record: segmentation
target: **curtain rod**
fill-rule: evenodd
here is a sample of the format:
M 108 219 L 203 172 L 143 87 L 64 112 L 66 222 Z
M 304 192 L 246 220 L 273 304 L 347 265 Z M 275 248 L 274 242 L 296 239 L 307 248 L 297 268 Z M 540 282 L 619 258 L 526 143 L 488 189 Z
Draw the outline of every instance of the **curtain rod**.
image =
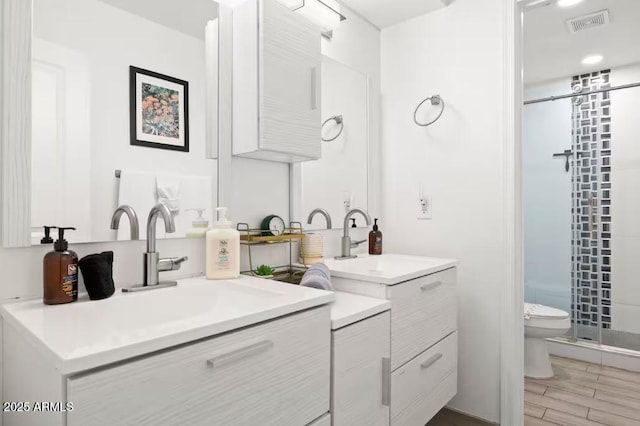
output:
M 529 100 L 524 102 L 524 105 L 528 105 L 531 104 L 557 100 L 561 99 L 577 97 L 592 94 L 612 91 L 626 89 L 640 86 L 640 82 L 628 84 L 603 89 L 599 89 L 585 92 L 577 93 L 565 94 L 567 95 L 552 96 L 544 98 Z

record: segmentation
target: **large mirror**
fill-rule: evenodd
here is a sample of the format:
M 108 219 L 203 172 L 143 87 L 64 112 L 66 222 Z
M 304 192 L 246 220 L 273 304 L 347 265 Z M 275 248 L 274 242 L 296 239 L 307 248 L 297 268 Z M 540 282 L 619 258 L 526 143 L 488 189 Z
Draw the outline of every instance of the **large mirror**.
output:
M 368 79 L 367 75 L 327 57 L 322 58 L 322 105 L 321 109 L 323 124 L 321 132 L 322 141 L 322 157 L 318 160 L 305 162 L 293 167 L 292 203 L 295 215 L 305 224 L 305 229 L 314 230 L 326 228 L 326 221 L 321 217 L 314 218 L 311 225 L 306 223 L 308 215 L 316 208 L 325 209 L 330 215 L 334 228 L 342 228 L 345 215 L 350 209 L 359 208 L 368 209 L 369 116 Z M 356 227 L 367 226 L 362 217 L 356 216 Z
M 158 202 L 164 202 L 171 210 L 176 224 L 176 233 L 165 234 L 163 225 L 158 227 L 158 237 L 181 238 L 187 237 L 200 212 L 211 225 L 217 203 L 218 84 L 218 4 L 210 0 L 190 0 L 188 5 L 172 0 L 33 0 L 32 77 L 32 137 L 31 238 L 33 244 L 40 244 L 44 225 L 76 227 L 67 239 L 72 242 L 96 242 L 130 238 L 129 222 L 124 216 L 117 231 L 110 228 L 112 214 L 119 205 L 130 205 L 137 213 L 141 239 L 145 238 L 146 220 L 150 209 Z

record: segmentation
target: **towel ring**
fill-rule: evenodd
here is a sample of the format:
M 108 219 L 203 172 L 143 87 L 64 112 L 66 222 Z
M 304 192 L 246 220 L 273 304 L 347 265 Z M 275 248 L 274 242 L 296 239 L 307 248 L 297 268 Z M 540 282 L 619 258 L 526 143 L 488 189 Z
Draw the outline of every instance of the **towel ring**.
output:
M 419 126 L 425 127 L 430 125 L 436 122 L 442 115 L 444 111 L 445 107 L 445 103 L 443 99 L 439 95 L 436 95 L 428 97 L 419 103 L 414 112 L 414 122 Z M 417 118 L 417 114 L 421 106 L 429 100 L 433 106 L 440 105 L 441 108 L 439 113 L 436 118 L 431 121 L 427 123 L 423 123 L 419 122 Z
M 331 121 L 335 121 L 337 125 L 341 126 L 339 131 L 335 137 L 329 139 L 325 139 L 325 138 L 321 136 L 322 141 L 327 142 L 331 142 L 335 140 L 343 133 L 344 127 L 344 122 L 343 117 L 342 115 L 338 115 L 329 118 L 322 123 L 321 130 L 324 128 L 327 123 Z

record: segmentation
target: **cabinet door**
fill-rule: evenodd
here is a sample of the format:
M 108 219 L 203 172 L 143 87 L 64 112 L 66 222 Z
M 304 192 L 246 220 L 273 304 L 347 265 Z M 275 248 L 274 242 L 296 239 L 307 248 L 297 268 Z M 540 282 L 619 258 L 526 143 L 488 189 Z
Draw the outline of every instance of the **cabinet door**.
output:
M 260 86 L 260 149 L 313 159 L 321 158 L 320 116 L 321 46 L 320 29 L 302 16 L 291 11 L 275 0 L 262 0 L 260 11 L 260 35 L 261 55 L 259 76 Z
M 332 335 L 333 360 L 332 381 L 332 414 L 334 426 L 377 426 L 389 425 L 389 395 L 384 394 L 389 391 L 388 381 L 390 377 L 389 365 L 390 349 L 390 312 L 386 312 L 334 331 Z
M 329 411 L 330 355 L 330 324 L 328 308 L 323 307 L 273 321 L 104 370 L 71 378 L 67 382 L 67 401 L 74 401 L 74 411 L 67 413 L 68 425 L 287 425 L 305 425 Z

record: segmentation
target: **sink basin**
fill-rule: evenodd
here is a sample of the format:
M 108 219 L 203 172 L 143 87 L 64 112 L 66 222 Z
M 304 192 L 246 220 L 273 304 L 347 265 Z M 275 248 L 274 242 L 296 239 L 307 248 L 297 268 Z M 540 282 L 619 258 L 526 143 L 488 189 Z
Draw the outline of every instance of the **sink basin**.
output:
M 346 278 L 390 285 L 395 284 L 456 266 L 458 260 L 394 254 L 384 254 L 379 256 L 361 255 L 356 258 L 343 260 L 325 259 L 325 263 L 330 270 L 333 277 Z
M 222 333 L 328 303 L 334 300 L 334 293 L 244 276 L 236 280 L 220 281 L 208 281 L 203 278 L 181 280 L 176 287 L 158 289 L 137 293 L 122 293 L 118 291 L 110 298 L 98 301 L 91 301 L 85 296 L 72 304 L 45 306 L 40 299 L 8 303 L 0 306 L 0 312 L 6 322 L 22 330 L 34 344 L 42 348 L 52 359 L 64 374 L 79 371 Z

